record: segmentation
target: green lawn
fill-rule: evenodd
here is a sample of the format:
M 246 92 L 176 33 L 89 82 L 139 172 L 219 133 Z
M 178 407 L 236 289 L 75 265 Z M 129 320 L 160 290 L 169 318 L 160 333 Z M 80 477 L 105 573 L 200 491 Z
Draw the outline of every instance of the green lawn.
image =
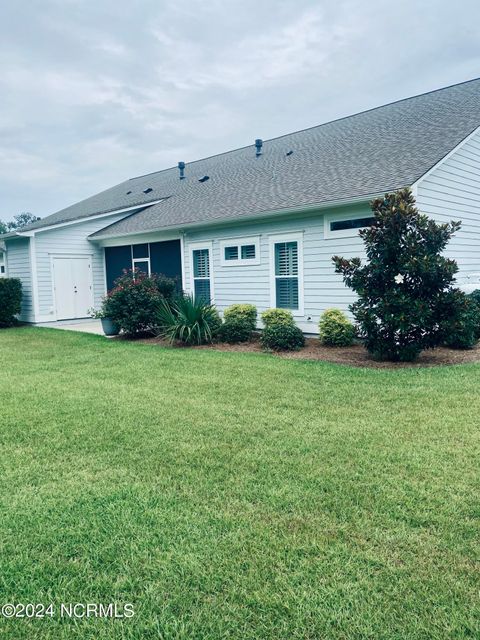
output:
M 322 363 L 287 360 L 265 355 L 167 349 L 48 329 L 22 328 L 0 331 L 1 547 L 0 587 L 1 603 L 133 603 L 136 616 L 127 620 L 85 619 L 74 622 L 60 618 L 0 620 L 0 638 L 96 639 L 129 638 L 274 640 L 479 638 L 479 623 L 480 367 L 475 365 L 427 369 L 365 370 Z

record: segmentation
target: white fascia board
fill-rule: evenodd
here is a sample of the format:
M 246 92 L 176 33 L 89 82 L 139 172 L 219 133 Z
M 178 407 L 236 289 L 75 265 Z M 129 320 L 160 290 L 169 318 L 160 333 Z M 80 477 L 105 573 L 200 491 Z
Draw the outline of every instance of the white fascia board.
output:
M 231 226 L 258 221 L 264 221 L 270 218 L 276 219 L 286 216 L 299 213 L 313 213 L 323 210 L 368 202 L 375 198 L 383 196 L 385 192 L 383 191 L 352 198 L 300 206 L 286 209 L 274 210 L 269 210 L 249 216 L 245 216 L 237 218 L 220 219 L 175 225 L 157 228 L 142 232 L 142 235 L 149 236 L 156 233 L 163 234 L 174 231 L 184 233 L 188 230 L 201 229 L 206 227 Z M 123 238 L 140 235 L 138 231 L 134 232 L 128 232 L 107 237 L 98 236 L 97 238 L 89 238 L 90 241 L 102 243 Z
M 99 246 L 105 247 L 120 246 L 127 244 L 141 244 L 169 240 L 180 239 L 181 235 L 178 229 L 163 232 L 158 231 L 130 234 L 123 234 L 118 236 L 102 238 L 88 237 L 89 242 L 94 243 Z
M 163 198 L 158 200 L 142 204 L 115 210 L 95 215 L 82 217 L 74 220 L 58 223 L 43 227 L 22 232 L 23 231 L 17 231 L 18 236 L 28 237 L 46 231 L 50 230 L 82 223 L 88 221 L 104 218 L 121 213 L 132 213 L 138 210 L 142 209 L 142 210 L 159 203 L 166 198 Z
M 475 129 L 459 143 L 449 152 L 440 160 L 435 164 L 421 176 L 410 186 L 415 198 L 418 192 L 418 188 L 419 184 L 434 172 L 438 168 L 444 163 L 461 148 L 472 138 L 480 131 L 480 126 Z

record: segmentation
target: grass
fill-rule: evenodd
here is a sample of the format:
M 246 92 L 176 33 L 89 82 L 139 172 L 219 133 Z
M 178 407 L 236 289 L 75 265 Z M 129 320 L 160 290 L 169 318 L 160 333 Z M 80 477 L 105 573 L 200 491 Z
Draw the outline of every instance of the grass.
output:
M 477 638 L 480 632 L 478 554 L 480 467 L 479 365 L 391 371 L 358 369 L 324 363 L 287 360 L 265 355 L 167 349 L 50 329 L 20 328 L 0 332 L 1 552 L 0 601 L 18 603 L 133 603 L 136 615 L 130 619 L 0 619 L 0 638 L 90 639 L 125 638 L 277 640 L 336 639 L 442 639 Z

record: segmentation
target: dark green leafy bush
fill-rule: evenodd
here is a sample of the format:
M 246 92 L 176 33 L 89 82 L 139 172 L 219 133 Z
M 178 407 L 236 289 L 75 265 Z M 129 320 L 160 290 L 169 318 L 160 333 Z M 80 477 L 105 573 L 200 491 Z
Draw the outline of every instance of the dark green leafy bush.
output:
M 305 342 L 305 338 L 301 330 L 295 324 L 287 324 L 275 323 L 266 326 L 261 335 L 261 343 L 264 349 L 277 351 L 286 350 L 297 350 L 304 346 Z
M 0 278 L 0 327 L 4 327 L 13 326 L 17 321 L 15 316 L 19 314 L 21 310 L 22 291 L 22 287 L 20 279 L 14 278 Z
M 338 347 L 343 347 L 350 346 L 353 342 L 355 335 L 355 327 L 348 319 L 346 315 L 339 309 L 327 309 L 322 315 L 319 322 L 319 336 L 321 343 L 327 346 Z
M 480 290 L 476 290 L 466 296 L 470 299 L 469 300 L 477 307 L 476 321 L 475 328 L 475 336 L 477 340 L 480 340 Z
M 157 334 L 168 339 L 173 343 L 178 341 L 188 345 L 211 343 L 219 331 L 221 324 L 221 319 L 215 307 L 200 298 L 195 298 L 191 295 L 182 295 L 172 301 L 162 300 L 158 306 L 156 315 L 158 328 Z
M 217 338 L 221 341 L 228 343 L 235 343 L 246 342 L 250 340 L 252 333 L 252 326 L 251 319 L 239 316 L 235 317 L 226 320 L 219 329 Z
M 225 321 L 236 320 L 234 321 L 241 320 L 247 322 L 251 328 L 251 331 L 255 330 L 256 326 L 257 316 L 257 309 L 254 305 L 250 304 L 235 304 L 225 309 L 224 313 L 224 317 Z
M 480 320 L 480 307 L 475 298 L 457 290 L 455 300 L 455 312 L 454 316 L 444 323 L 443 328 L 445 337 L 444 344 L 450 348 L 459 349 L 471 349 L 477 342 L 479 338 Z
M 395 361 L 410 361 L 416 358 L 422 350 L 435 347 L 443 340 L 443 324 L 454 316 L 455 294 L 452 285 L 457 268 L 456 262 L 444 257 L 442 253 L 451 237 L 461 227 L 459 222 L 440 224 L 418 212 L 412 192 L 407 188 L 373 201 L 371 205 L 375 218 L 374 226 L 360 230 L 359 234 L 364 243 L 368 262 L 364 265 L 359 258 L 347 259 L 337 256 L 333 257 L 336 272 L 342 274 L 345 283 L 357 293 L 358 299 L 350 308 L 358 324 L 367 349 L 377 358 Z
M 176 285 L 175 281 L 162 275 L 153 274 L 149 276 L 140 270 L 125 270 L 122 276 L 115 281 L 114 287 L 103 300 L 101 313 L 105 317 L 111 318 L 118 327 L 128 335 L 132 335 L 152 332 L 155 328 L 156 317 L 159 304 L 162 300 L 171 300 L 174 293 Z
M 263 322 L 266 327 L 278 324 L 287 324 L 295 327 L 293 316 L 291 312 L 285 309 L 276 308 L 272 308 L 262 312 L 261 317 Z

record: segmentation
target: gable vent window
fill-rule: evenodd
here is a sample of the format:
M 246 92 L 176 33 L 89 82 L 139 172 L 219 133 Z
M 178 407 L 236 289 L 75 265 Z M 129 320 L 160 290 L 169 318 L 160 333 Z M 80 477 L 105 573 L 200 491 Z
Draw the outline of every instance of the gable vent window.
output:
M 247 238 L 240 238 L 236 240 L 225 240 L 220 242 L 220 250 L 221 264 L 224 266 L 231 266 L 252 265 L 259 264 L 260 260 L 259 257 L 260 253 L 259 248 L 259 237 L 251 237 Z
M 210 267 L 210 248 L 200 248 L 192 250 L 193 276 L 193 291 L 196 299 L 200 299 L 208 303 L 211 303 L 211 290 Z
M 375 225 L 375 216 L 362 215 L 340 216 L 333 214 L 326 214 L 324 221 L 324 235 L 326 239 L 330 238 L 345 237 L 358 237 L 358 230 L 364 228 L 370 227 Z
M 342 220 L 330 221 L 330 231 L 340 231 L 350 229 L 358 229 L 375 225 L 375 217 L 366 217 L 364 218 L 359 218 Z

